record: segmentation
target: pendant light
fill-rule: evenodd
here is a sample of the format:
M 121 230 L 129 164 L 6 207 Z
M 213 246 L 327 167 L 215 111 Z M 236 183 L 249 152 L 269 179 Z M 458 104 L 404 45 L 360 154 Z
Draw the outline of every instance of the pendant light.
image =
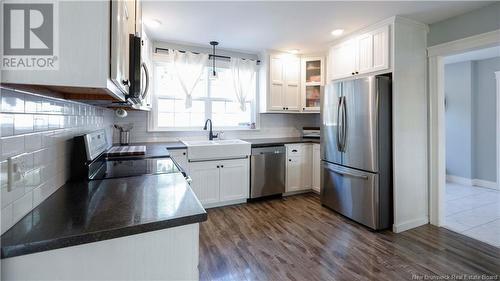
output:
M 215 62 L 216 58 L 216 47 L 219 43 L 216 41 L 210 41 L 210 45 L 211 45 L 213 50 L 212 55 L 212 71 L 210 75 L 209 76 L 210 79 L 215 80 L 217 79 L 217 75 Z

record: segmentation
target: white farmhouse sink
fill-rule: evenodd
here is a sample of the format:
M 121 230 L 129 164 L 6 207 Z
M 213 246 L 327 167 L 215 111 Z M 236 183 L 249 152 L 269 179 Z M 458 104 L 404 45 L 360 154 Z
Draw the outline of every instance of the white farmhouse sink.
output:
M 251 155 L 251 144 L 247 142 L 237 139 L 232 139 L 230 140 L 216 140 L 182 141 L 187 147 L 187 154 L 188 160 L 215 160 L 237 158 L 245 157 Z

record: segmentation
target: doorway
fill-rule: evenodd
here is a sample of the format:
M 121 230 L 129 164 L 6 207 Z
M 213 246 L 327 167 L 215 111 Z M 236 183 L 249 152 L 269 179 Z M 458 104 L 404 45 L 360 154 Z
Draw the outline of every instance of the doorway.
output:
M 500 121 L 498 112 L 500 100 L 497 96 L 497 87 L 496 72 L 500 71 L 500 52 L 499 31 L 492 32 L 459 40 L 429 48 L 430 126 L 430 223 L 441 226 L 496 246 L 500 246 L 500 193 L 499 189 L 500 175 Z

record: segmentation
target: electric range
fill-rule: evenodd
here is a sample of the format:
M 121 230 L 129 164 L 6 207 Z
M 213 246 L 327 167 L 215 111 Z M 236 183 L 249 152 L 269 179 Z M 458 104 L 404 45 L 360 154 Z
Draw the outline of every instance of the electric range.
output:
M 185 175 L 183 171 L 179 169 L 174 161 L 169 157 L 149 158 L 139 155 L 131 155 L 109 156 L 107 152 L 110 150 L 110 145 L 107 139 L 105 130 L 100 130 L 75 137 L 74 141 L 72 163 L 72 180 L 100 180 L 105 179 L 130 177 L 144 175 L 166 174 L 173 173 L 183 173 Z

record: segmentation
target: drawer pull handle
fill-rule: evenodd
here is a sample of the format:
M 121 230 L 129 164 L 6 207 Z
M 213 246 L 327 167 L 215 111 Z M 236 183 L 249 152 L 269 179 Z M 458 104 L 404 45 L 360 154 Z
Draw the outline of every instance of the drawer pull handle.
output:
M 292 152 L 297 152 L 297 150 L 295 149 L 293 149 Z

